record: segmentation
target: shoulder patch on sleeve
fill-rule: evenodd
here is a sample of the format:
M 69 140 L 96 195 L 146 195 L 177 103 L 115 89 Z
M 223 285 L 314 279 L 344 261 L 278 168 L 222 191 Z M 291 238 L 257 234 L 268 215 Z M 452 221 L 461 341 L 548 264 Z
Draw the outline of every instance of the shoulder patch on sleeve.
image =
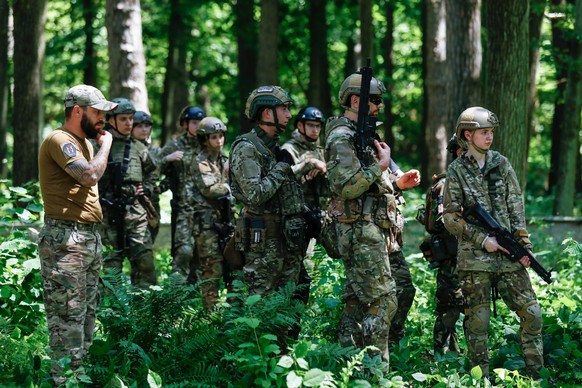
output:
M 69 158 L 75 157 L 77 152 L 75 146 L 71 143 L 66 143 L 62 146 L 62 150 L 66 157 L 67 156 Z

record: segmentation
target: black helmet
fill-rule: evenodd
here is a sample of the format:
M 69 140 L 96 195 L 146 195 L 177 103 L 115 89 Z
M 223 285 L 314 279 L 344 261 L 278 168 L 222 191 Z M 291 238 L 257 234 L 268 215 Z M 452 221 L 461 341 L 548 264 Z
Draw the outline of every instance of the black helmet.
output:
M 147 113 L 143 111 L 136 111 L 134 115 L 133 125 L 134 127 L 142 123 L 148 123 L 153 126 L 153 122 L 150 115 Z
M 125 98 L 119 98 L 119 97 L 112 100 L 114 103 L 118 104 L 117 108 L 106 113 L 106 120 L 112 117 L 116 116 L 120 114 L 135 114 L 136 110 L 132 102 Z
M 301 121 L 313 121 L 320 122 L 323 126 L 325 120 L 320 110 L 312 106 L 308 106 L 301 109 L 296 116 L 294 122 L 296 128 L 297 124 Z
M 446 150 L 453 155 L 453 158 L 456 157 L 456 153 L 457 151 L 460 147 L 458 140 L 457 142 L 457 138 L 456 134 L 453 134 L 453 135 L 449 140 Z
M 183 109 L 182 113 L 180 114 L 179 121 L 180 125 L 184 125 L 184 122 L 191 120 L 201 120 L 206 117 L 206 115 L 203 109 L 197 106 L 187 106 L 187 107 Z

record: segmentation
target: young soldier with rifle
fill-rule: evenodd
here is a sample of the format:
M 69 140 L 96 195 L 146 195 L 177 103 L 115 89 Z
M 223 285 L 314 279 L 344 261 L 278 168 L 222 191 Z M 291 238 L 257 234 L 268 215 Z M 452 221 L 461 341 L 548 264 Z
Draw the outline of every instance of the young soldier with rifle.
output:
M 466 301 L 464 328 L 471 365 L 480 367 L 484 376 L 489 377 L 488 334 L 490 319 L 491 289 L 495 287 L 509 308 L 518 314 L 520 321 L 520 343 L 525 359 L 525 372 L 533 378 L 539 378 L 539 372 L 543 365 L 542 313 L 526 269 L 535 259 L 531 251 L 532 246 L 526 227 L 524 205 L 517 177 L 507 158 L 490 149 L 499 121 L 494 113 L 482 107 L 471 107 L 462 112 L 457 122 L 456 135 L 460 145 L 468 150 L 449 165 L 446 179 L 444 205 L 444 220 L 446 228 L 457 237 L 458 244 L 457 265 L 459 279 L 463 295 Z M 475 223 L 471 213 L 487 213 L 523 247 L 523 254 L 513 256 L 513 261 L 504 256 L 512 253 L 495 232 Z M 472 212 L 477 207 L 485 210 Z

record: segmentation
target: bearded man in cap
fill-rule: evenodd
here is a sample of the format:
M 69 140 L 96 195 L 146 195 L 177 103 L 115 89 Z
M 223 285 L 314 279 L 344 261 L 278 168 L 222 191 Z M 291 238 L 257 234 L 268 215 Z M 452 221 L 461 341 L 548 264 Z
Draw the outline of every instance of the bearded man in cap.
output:
M 46 137 L 41 146 L 38 159 L 40 185 L 45 208 L 44 226 L 39 234 L 39 252 L 43 282 L 43 294 L 49 334 L 49 345 L 53 353 L 52 375 L 56 386 L 67 381 L 56 361 L 66 357 L 70 358 L 70 368 L 78 373 L 83 373 L 81 367 L 84 356 L 92 344 L 98 295 L 98 286 L 102 263 L 102 245 L 97 226 L 103 219 L 99 198 L 97 183 L 105 171 L 112 142 L 112 134 L 102 131 L 105 111 L 116 109 L 117 104 L 108 101 L 98 89 L 87 85 L 76 85 L 65 94 L 65 123 Z M 96 155 L 89 140 L 93 138 L 100 147 Z

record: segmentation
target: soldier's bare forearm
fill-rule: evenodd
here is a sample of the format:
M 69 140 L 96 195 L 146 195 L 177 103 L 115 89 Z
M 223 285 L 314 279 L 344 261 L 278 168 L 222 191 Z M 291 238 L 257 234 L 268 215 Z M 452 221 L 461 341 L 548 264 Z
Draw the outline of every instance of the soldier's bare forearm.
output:
M 107 165 L 107 160 L 110 149 L 110 144 L 106 145 L 104 143 L 92 160 L 88 161 L 84 159 L 78 160 L 71 163 L 65 167 L 66 172 L 79 182 L 83 187 L 91 187 L 95 185 L 103 175 Z

